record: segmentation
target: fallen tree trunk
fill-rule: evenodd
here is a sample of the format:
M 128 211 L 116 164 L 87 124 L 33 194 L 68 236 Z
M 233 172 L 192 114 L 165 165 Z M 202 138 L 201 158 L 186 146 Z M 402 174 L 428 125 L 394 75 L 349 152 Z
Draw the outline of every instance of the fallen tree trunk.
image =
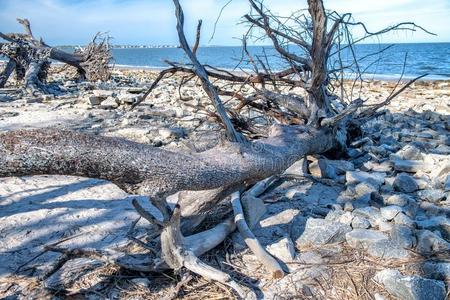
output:
M 68 131 L 48 130 L 32 130 L 14 131 L 0 134 L 0 177 L 45 174 L 64 174 L 106 179 L 111 181 L 126 191 L 148 195 L 152 197 L 165 197 L 181 190 L 201 191 L 254 183 L 259 180 L 281 172 L 304 155 L 324 152 L 338 145 L 330 129 L 315 129 L 298 126 L 273 126 L 271 137 L 246 144 L 229 143 L 198 154 L 186 154 L 176 153 L 122 139 L 82 134 Z

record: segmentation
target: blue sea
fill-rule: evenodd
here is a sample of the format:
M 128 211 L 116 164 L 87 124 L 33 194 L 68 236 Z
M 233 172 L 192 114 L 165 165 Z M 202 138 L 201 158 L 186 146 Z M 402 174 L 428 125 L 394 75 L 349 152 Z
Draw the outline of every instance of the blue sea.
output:
M 365 74 L 365 78 L 392 79 L 398 78 L 404 72 L 403 78 L 411 78 L 428 73 L 426 79 L 435 80 L 450 80 L 450 43 L 411 43 L 390 45 L 386 44 L 361 44 L 354 46 L 354 53 L 360 60 L 358 65 L 353 65 L 344 72 L 349 76 L 359 71 Z M 187 61 L 183 51 L 178 48 L 118 48 L 113 50 L 114 61 L 117 66 L 143 67 L 150 68 L 162 68 L 167 67 L 165 60 L 178 62 Z M 216 67 L 239 71 L 244 70 L 251 70 L 252 66 L 245 61 L 241 61 L 243 56 L 240 47 L 228 46 L 217 46 L 213 47 L 200 47 L 197 54 L 200 62 Z M 286 66 L 277 55 L 276 51 L 270 46 L 251 46 L 247 48 L 255 58 L 259 58 L 264 62 L 268 61 L 273 70 L 279 70 Z M 347 65 L 351 63 L 352 52 L 348 49 L 341 52 L 340 59 Z M 339 60 L 335 54 L 330 61 L 331 67 Z M 300 54 L 300 50 L 291 45 L 290 51 Z M 388 49 L 376 55 L 371 55 L 389 46 Z M 403 72 L 403 65 L 406 60 L 406 64 Z

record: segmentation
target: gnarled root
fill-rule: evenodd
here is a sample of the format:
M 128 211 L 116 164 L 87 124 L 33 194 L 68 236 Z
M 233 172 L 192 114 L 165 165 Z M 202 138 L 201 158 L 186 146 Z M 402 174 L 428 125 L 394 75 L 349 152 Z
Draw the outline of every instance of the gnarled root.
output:
M 199 239 L 191 237 L 189 238 L 184 238 L 181 232 L 180 225 L 181 210 L 177 204 L 169 221 L 165 227 L 161 235 L 161 241 L 162 257 L 167 264 L 174 270 L 178 270 L 183 267 L 210 280 L 215 280 L 230 287 L 243 299 L 256 299 L 256 295 L 251 291 L 246 291 L 246 289 L 231 278 L 231 276 L 202 262 L 197 256 L 209 247 L 201 246 L 202 251 L 199 251 L 198 245 L 202 243 L 199 243 Z M 226 222 L 222 224 L 221 230 L 207 232 L 203 232 L 201 238 L 204 238 L 203 242 L 212 246 L 218 245 L 215 243 L 221 239 L 214 236 L 218 231 L 225 233 L 234 227 L 230 221 L 227 226 Z M 210 238 L 214 238 L 215 240 L 212 244 Z

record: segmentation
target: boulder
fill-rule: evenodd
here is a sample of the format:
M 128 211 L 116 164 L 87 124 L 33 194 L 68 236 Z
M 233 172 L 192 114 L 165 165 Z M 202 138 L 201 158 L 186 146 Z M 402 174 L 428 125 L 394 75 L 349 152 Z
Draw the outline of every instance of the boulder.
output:
M 334 179 L 338 176 L 336 170 L 333 165 L 332 165 L 325 159 L 319 159 L 309 164 L 309 170 L 311 174 L 315 177 L 322 178 L 327 178 Z
M 351 231 L 353 229 L 348 225 L 323 219 L 309 218 L 306 223 L 304 232 L 302 234 L 296 241 L 297 245 L 301 246 L 312 245 L 321 245 L 338 242 L 345 240 L 345 234 Z
M 410 252 L 409 252 L 399 245 L 395 243 L 391 240 L 381 240 L 373 243 L 368 246 L 367 253 L 372 256 L 386 259 L 405 259 L 410 257 Z
M 420 171 L 422 171 L 431 170 L 431 166 L 425 164 L 421 161 L 409 160 L 395 160 L 394 163 L 394 168 L 396 171 L 412 173 L 416 173 Z
M 401 173 L 396 176 L 396 177 L 393 183 L 393 186 L 395 190 L 400 192 L 409 193 L 415 192 L 418 188 L 418 186 L 416 182 L 413 177 L 410 176 L 405 173 Z
M 423 200 L 425 200 L 434 203 L 438 203 L 446 198 L 446 194 L 442 191 L 437 189 L 427 189 L 418 192 L 418 196 Z
M 398 225 L 404 225 L 414 229 L 415 226 L 415 222 L 410 217 L 403 213 L 398 213 L 394 218 L 394 223 Z
M 118 107 L 119 107 L 119 105 L 116 98 L 111 96 L 112 97 L 109 97 L 105 100 L 101 102 L 100 107 L 100 108 L 105 109 L 114 109 Z
M 372 173 L 360 171 L 347 171 L 346 174 L 346 183 L 349 184 L 357 184 L 361 182 L 366 182 L 370 181 L 379 185 L 383 185 L 386 174 L 381 172 L 372 172 Z
M 386 198 L 384 198 L 384 204 L 387 205 L 394 205 L 402 207 L 406 206 L 409 202 L 414 201 L 414 199 L 408 195 L 404 194 L 394 194 L 396 195 L 392 195 Z
M 442 262 L 428 261 L 422 264 L 422 272 L 424 273 L 424 277 L 433 279 L 442 280 L 446 280 L 446 281 L 450 280 L 450 262 Z
M 357 216 L 353 218 L 351 222 L 351 225 L 353 229 L 367 229 L 371 227 L 370 221 L 365 218 L 358 216 Z
M 416 239 L 413 232 L 411 228 L 405 225 L 400 225 L 394 224 L 390 232 L 390 237 L 393 242 L 403 248 L 407 249 L 411 249 L 415 246 L 416 242 Z
M 381 215 L 384 219 L 389 221 L 394 219 L 399 213 L 403 212 L 403 211 L 402 207 L 394 205 L 389 205 L 391 206 L 381 207 L 380 210 Z
M 426 279 L 419 276 L 403 276 L 398 270 L 390 269 L 386 269 L 376 273 L 374 279 L 385 287 L 386 290 L 391 294 L 403 300 L 444 300 L 446 295 L 445 284 L 441 281 L 429 279 Z
M 381 232 L 373 230 L 367 229 L 355 229 L 350 232 L 348 232 L 345 236 L 347 242 L 352 248 L 363 249 L 368 249 L 369 245 L 375 242 L 382 240 L 387 240 L 388 236 Z
M 440 252 L 444 253 L 450 250 L 450 243 L 446 241 L 441 237 L 435 233 L 428 230 L 418 230 L 416 234 L 417 234 L 417 246 L 416 251 L 422 254 L 431 254 L 436 252 Z
M 296 254 L 295 250 L 294 245 L 291 239 L 287 237 L 283 238 L 277 242 L 267 246 L 266 248 L 269 253 L 273 255 L 273 256 L 286 263 L 291 262 L 295 259 Z

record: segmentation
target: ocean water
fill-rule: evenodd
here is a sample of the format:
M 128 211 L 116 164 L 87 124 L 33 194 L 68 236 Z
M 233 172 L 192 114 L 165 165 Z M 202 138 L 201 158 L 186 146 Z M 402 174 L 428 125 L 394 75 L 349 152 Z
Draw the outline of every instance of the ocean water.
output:
M 361 44 L 355 46 L 355 56 L 360 59 L 358 66 L 353 65 L 344 71 L 350 76 L 358 70 L 365 74 L 367 78 L 377 78 L 396 79 L 403 73 L 405 78 L 411 78 L 428 73 L 427 79 L 450 80 L 450 43 L 391 44 Z M 162 68 L 167 66 L 165 60 L 180 62 L 187 60 L 182 50 L 177 48 L 148 48 L 140 49 L 133 48 L 129 49 L 114 49 L 113 54 L 116 65 L 155 68 Z M 201 62 L 216 67 L 234 70 L 248 70 L 253 67 L 242 59 L 241 47 L 218 47 L 203 47 L 198 50 L 198 57 Z M 258 57 L 264 62 L 268 61 L 273 70 L 281 69 L 286 66 L 271 46 L 250 46 L 249 50 L 254 57 Z M 349 49 L 341 51 L 341 60 L 347 65 L 351 63 L 352 53 Z M 339 60 L 335 54 L 330 61 L 331 69 Z M 375 55 L 370 55 L 377 52 L 389 46 L 387 50 Z M 291 47 L 290 51 L 300 53 L 299 49 Z M 406 64 L 403 72 L 404 59 L 406 54 Z
M 365 74 L 365 78 L 392 79 L 398 78 L 404 72 L 403 78 L 413 78 L 428 73 L 426 79 L 435 80 L 450 80 L 450 43 L 412 43 L 391 45 L 385 44 L 364 44 L 356 45 L 354 49 L 355 56 L 359 59 L 358 65 L 351 65 L 352 57 L 352 52 L 347 49 L 342 51 L 340 59 L 347 65 L 352 66 L 344 71 L 349 78 L 358 71 Z M 154 68 L 163 68 L 168 66 L 164 60 L 179 62 L 188 62 L 182 50 L 178 48 L 118 48 L 113 50 L 114 63 L 118 66 L 124 66 Z M 215 46 L 217 47 L 200 47 L 197 54 L 200 61 L 211 66 L 233 70 L 251 70 L 252 66 L 244 60 L 240 47 Z M 264 63 L 268 62 L 273 70 L 279 70 L 287 66 L 279 57 L 272 46 L 248 46 L 249 51 L 255 59 L 260 58 Z M 332 69 L 339 60 L 337 55 L 333 55 L 329 63 Z M 290 51 L 300 54 L 300 49 L 290 46 Z M 371 55 L 383 49 L 390 46 L 387 50 L 375 55 Z M 404 59 L 406 54 L 406 64 L 403 72 Z M 73 51 L 73 48 L 64 48 L 64 50 Z

